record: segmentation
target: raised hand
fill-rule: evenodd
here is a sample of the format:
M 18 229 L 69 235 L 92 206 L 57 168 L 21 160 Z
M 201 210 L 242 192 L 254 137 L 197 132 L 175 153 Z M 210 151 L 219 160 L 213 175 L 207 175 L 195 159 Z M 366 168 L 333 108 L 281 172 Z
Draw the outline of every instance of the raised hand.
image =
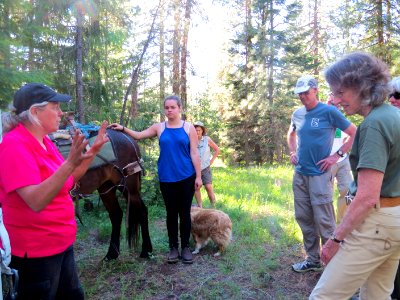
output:
M 85 152 L 88 147 L 88 140 L 86 140 L 83 134 L 77 129 L 76 133 L 73 138 L 72 145 L 69 154 L 67 158 L 67 162 L 71 163 L 75 169 L 77 167 L 82 163 L 82 161 L 90 158 L 97 154 L 105 143 L 109 141 L 109 139 L 107 136 L 106 131 L 108 123 L 104 120 L 100 128 L 97 136 L 93 144 L 89 149 L 89 150 Z
M 86 140 L 84 135 L 81 133 L 79 129 L 77 129 L 73 137 L 72 143 L 69 154 L 66 160 L 66 162 L 71 164 L 74 168 L 78 167 L 85 158 L 85 154 L 83 152 L 88 144 L 88 140 Z
M 86 154 L 92 155 L 96 155 L 100 150 L 105 143 L 109 141 L 109 139 L 106 133 L 106 129 L 108 128 L 108 123 L 107 121 L 103 121 L 100 128 L 98 132 L 98 134 L 93 144 Z
M 124 128 L 124 126 L 117 123 L 113 123 L 109 125 L 108 128 L 111 129 L 118 131 L 122 131 Z

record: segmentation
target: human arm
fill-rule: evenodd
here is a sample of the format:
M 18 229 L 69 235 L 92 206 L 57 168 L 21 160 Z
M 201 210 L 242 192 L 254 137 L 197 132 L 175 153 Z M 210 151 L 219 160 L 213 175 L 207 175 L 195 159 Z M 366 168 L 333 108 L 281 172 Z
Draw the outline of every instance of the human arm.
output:
M 109 128 L 114 130 L 123 132 L 127 134 L 136 140 L 144 139 L 153 137 L 157 136 L 158 132 L 160 129 L 160 123 L 156 123 L 151 126 L 148 128 L 140 132 L 129 129 L 126 127 L 117 123 L 112 123 L 109 127 Z
M 351 148 L 353 144 L 357 129 L 355 125 L 351 123 L 350 124 L 344 132 L 348 135 L 347 136 L 343 144 L 338 151 L 340 150 L 344 153 L 347 153 Z M 324 159 L 320 160 L 316 165 L 320 165 L 320 170 L 324 171 L 328 170 L 331 166 L 337 163 L 341 156 L 336 152 L 329 156 Z
M 195 185 L 195 190 L 196 190 L 200 189 L 202 185 L 201 174 L 200 158 L 197 146 L 198 146 L 198 140 L 197 133 L 194 126 L 190 125 L 189 133 L 190 147 L 190 154 L 193 165 L 195 169 L 196 174 Z
M 212 165 L 218 155 L 219 155 L 220 151 L 220 150 L 217 144 L 209 137 L 208 138 L 208 145 L 209 145 L 212 150 L 213 148 L 213 155 L 210 162 L 210 165 Z
M 290 161 L 293 165 L 297 165 L 298 161 L 297 156 L 297 139 L 296 132 L 295 132 L 293 124 L 291 124 L 288 131 L 287 136 L 287 141 L 290 153 Z
M 357 131 L 357 127 L 353 124 L 351 123 L 349 127 L 345 130 L 344 131 L 347 135 L 342 146 L 341 145 L 340 150 L 344 153 L 348 153 L 352 147 L 355 137 Z
M 344 240 L 348 234 L 360 225 L 368 215 L 373 207 L 379 202 L 384 173 L 380 171 L 372 169 L 368 169 L 359 169 L 358 174 L 358 183 L 357 192 L 355 197 L 349 206 L 343 219 L 336 229 L 334 234 L 337 240 Z M 332 240 L 328 240 L 324 245 L 322 249 L 321 259 L 327 265 L 329 262 L 339 249 L 340 244 Z
M 73 178 L 76 183 L 86 172 L 96 156 L 100 151 L 102 147 L 105 143 L 109 141 L 109 139 L 107 136 L 106 131 L 108 124 L 108 122 L 104 121 L 101 126 L 99 130 L 95 140 L 93 144 L 87 152 L 85 153 L 84 158 L 85 158 L 74 170 L 72 174 Z
M 93 159 L 96 152 L 100 149 L 104 142 L 108 140 L 104 135 L 107 124 L 105 121 L 102 125 L 100 132 L 104 132 L 102 136 L 95 144 L 92 151 L 90 151 L 83 153 L 88 143 L 83 134 L 79 132 L 74 136 L 68 157 L 55 172 L 44 180 L 36 184 L 32 184 L 17 188 L 16 191 L 18 194 L 32 210 L 38 212 L 44 209 L 56 196 L 64 185 L 68 178 L 73 175 L 76 169 L 81 167 L 85 160 Z

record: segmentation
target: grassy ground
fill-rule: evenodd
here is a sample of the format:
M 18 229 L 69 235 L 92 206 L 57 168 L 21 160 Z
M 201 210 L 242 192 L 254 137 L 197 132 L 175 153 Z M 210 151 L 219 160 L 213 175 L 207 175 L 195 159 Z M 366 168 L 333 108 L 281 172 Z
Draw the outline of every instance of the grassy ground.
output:
M 140 259 L 138 250 L 129 251 L 125 241 L 121 240 L 121 254 L 118 260 L 110 262 L 101 262 L 107 251 L 110 231 L 110 222 L 103 206 L 95 201 L 95 211 L 82 213 L 85 226 L 80 226 L 75 250 L 81 279 L 88 299 L 307 299 L 320 274 L 316 273 L 298 274 L 291 271 L 291 264 L 303 260 L 301 233 L 294 219 L 293 198 L 291 188 L 292 168 L 287 166 L 257 168 L 229 168 L 221 167 L 213 169 L 214 184 L 217 200 L 217 208 L 229 214 L 233 224 L 233 241 L 222 257 L 216 258 L 211 255 L 216 252 L 212 243 L 196 255 L 193 265 L 185 265 L 180 262 L 174 265 L 167 264 L 165 259 L 168 251 L 167 234 L 165 224 L 165 209 L 161 206 L 149 206 L 150 221 L 150 232 L 154 249 L 154 258 L 149 260 Z M 202 201 L 205 207 L 209 206 L 209 202 L 204 192 Z

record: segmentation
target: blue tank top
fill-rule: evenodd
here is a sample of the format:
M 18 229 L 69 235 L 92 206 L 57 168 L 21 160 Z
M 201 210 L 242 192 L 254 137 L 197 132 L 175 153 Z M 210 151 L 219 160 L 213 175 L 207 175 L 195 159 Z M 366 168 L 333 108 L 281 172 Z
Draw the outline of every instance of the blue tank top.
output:
M 181 128 L 168 128 L 166 122 L 165 127 L 159 139 L 160 155 L 158 161 L 158 174 L 160 182 L 175 182 L 183 180 L 193 175 L 195 171 L 190 154 L 190 142 L 189 137 L 184 128 L 185 121 Z

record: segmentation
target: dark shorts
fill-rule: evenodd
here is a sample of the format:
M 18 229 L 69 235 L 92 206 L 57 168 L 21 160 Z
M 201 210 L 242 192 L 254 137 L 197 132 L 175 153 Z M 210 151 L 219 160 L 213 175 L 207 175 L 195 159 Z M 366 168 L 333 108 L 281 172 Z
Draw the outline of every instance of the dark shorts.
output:
M 57 299 L 70 299 L 79 300 L 84 299 L 84 293 L 79 280 L 74 256 L 73 245 L 66 250 L 59 254 L 47 257 L 37 258 L 24 258 L 12 256 L 10 267 L 18 270 L 19 274 L 18 299 L 27 299 L 31 300 L 42 299 L 46 300 Z
M 203 185 L 210 184 L 212 183 L 212 178 L 211 169 L 209 165 L 208 167 L 207 167 L 201 171 L 201 177 Z

